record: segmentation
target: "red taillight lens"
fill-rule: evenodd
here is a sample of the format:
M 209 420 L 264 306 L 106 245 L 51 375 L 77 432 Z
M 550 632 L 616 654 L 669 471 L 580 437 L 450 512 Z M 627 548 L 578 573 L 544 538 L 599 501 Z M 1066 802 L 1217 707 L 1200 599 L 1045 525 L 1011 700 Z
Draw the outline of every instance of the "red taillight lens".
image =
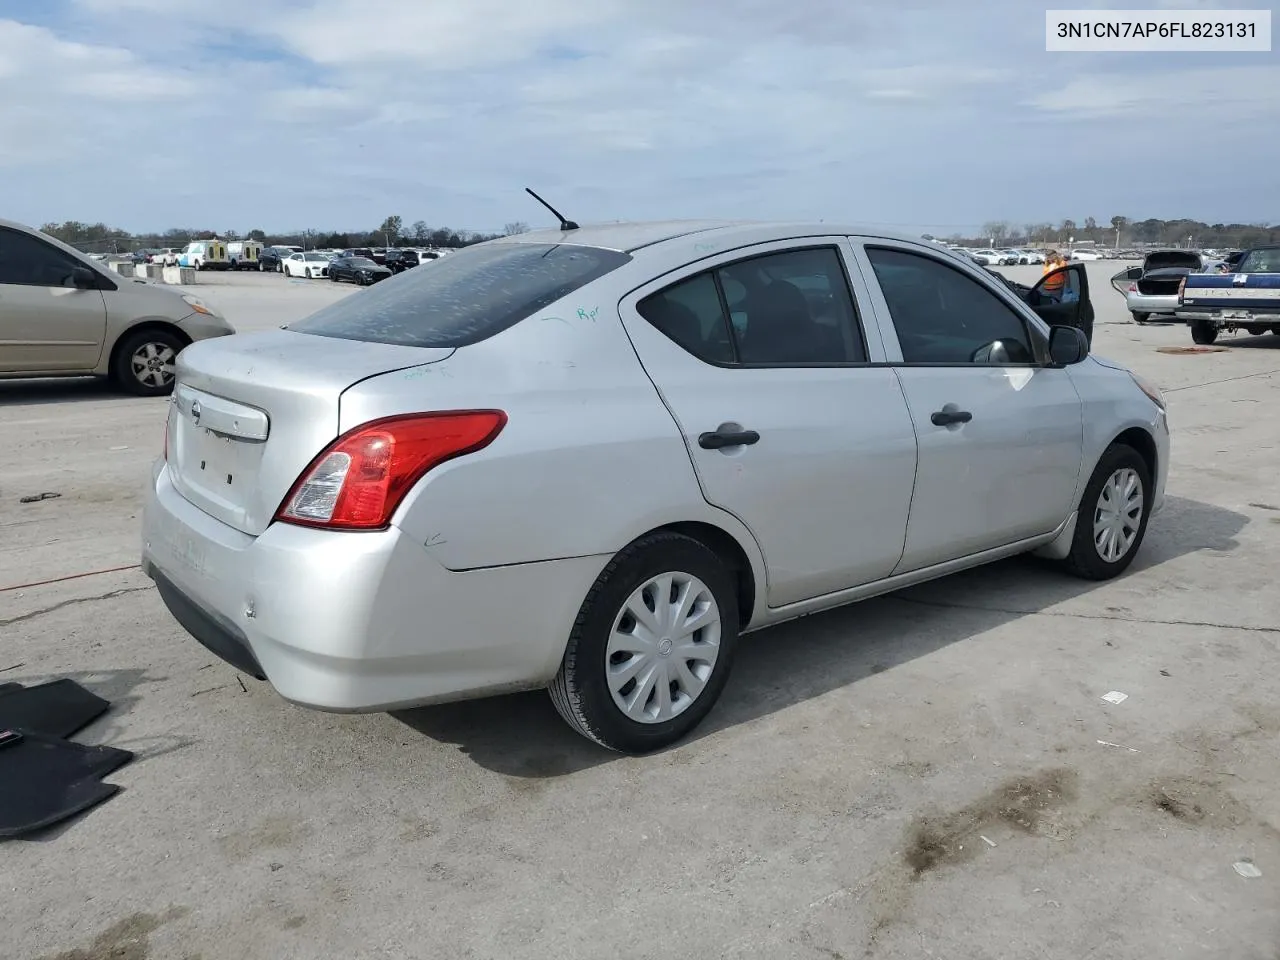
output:
M 414 484 L 431 469 L 448 460 L 480 450 L 493 441 L 508 421 L 505 412 L 494 410 L 418 414 L 386 418 L 361 425 L 336 440 L 309 465 L 281 505 L 275 519 L 294 524 L 335 529 L 368 530 L 385 528 L 397 507 Z
M 1136 283 L 1130 283 L 1128 288 L 1129 292 L 1137 292 L 1138 288 Z

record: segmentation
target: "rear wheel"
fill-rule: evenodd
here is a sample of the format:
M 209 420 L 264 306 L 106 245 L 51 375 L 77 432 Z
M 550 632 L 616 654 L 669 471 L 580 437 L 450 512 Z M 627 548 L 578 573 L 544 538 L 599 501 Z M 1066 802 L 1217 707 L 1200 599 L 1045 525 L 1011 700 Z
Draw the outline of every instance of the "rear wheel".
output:
M 738 631 L 738 604 L 732 575 L 719 557 L 702 543 L 680 534 L 662 531 L 633 542 L 614 557 L 592 586 L 577 616 L 559 672 L 549 688 L 555 708 L 576 731 L 607 748 L 628 753 L 644 753 L 665 747 L 684 737 L 701 722 L 719 698 L 730 672 Z
M 176 355 L 186 346 L 186 341 L 176 333 L 157 328 L 138 331 L 127 336 L 117 349 L 111 377 L 120 388 L 139 396 L 159 396 L 169 394 L 174 387 Z
M 265 269 L 263 264 L 260 260 L 257 264 L 257 270 L 262 273 Z
M 1266 334 L 1268 328 L 1266 326 L 1258 324 L 1246 326 L 1247 331 L 1250 335 L 1259 336 Z
M 1064 562 L 1069 571 L 1085 579 L 1103 580 L 1118 576 L 1131 564 L 1142 542 L 1150 513 L 1153 481 L 1146 461 L 1131 447 L 1117 442 L 1107 449 L 1100 459 L 1086 488 L 1077 513 L 1076 526 L 1071 550 Z
M 1140 325 L 1146 323 L 1150 315 L 1148 313 L 1134 311 L 1130 313 L 1135 323 Z
M 1218 337 L 1219 329 L 1216 324 L 1206 320 L 1192 320 L 1191 325 L 1191 333 L 1194 344 L 1209 345 L 1214 343 Z

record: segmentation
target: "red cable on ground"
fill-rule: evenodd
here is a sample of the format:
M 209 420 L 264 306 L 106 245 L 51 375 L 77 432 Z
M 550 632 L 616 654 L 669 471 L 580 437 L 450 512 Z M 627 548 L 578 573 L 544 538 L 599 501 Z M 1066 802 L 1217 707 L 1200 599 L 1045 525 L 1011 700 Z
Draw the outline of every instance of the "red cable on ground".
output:
M 119 572 L 139 568 L 140 564 L 135 563 L 129 565 L 76 574 L 35 582 L 4 587 L 0 587 L 0 593 L 35 587 L 114 572 Z

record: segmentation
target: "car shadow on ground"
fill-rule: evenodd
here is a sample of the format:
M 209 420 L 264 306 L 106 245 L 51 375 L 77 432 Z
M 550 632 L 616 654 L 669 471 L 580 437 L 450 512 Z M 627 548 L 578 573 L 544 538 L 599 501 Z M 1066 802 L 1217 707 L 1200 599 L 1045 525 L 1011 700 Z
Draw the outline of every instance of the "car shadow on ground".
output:
M 812 615 L 742 637 L 729 683 L 717 706 L 689 739 L 695 741 L 809 700 L 936 651 L 1098 589 L 1100 584 L 1077 579 L 1036 558 L 1018 557 L 821 614 Z M 562 776 L 619 759 L 620 755 L 600 748 L 574 733 L 556 713 L 545 690 L 502 697 L 395 712 L 393 717 L 432 740 L 454 744 L 480 766 L 508 776 L 540 778 Z M 1168 496 L 1164 510 L 1155 520 L 1128 577 L 1198 550 L 1228 552 L 1237 546 L 1236 536 L 1250 520 L 1245 515 L 1194 500 Z
M 1275 349 L 1280 348 L 1280 335 L 1271 334 L 1255 335 L 1244 334 L 1240 336 L 1218 341 L 1220 345 L 1234 348 L 1255 349 Z
M 149 399 L 124 392 L 104 379 L 93 377 L 69 377 L 22 380 L 0 380 L 0 407 L 63 403 L 67 402 L 116 400 L 120 401 Z

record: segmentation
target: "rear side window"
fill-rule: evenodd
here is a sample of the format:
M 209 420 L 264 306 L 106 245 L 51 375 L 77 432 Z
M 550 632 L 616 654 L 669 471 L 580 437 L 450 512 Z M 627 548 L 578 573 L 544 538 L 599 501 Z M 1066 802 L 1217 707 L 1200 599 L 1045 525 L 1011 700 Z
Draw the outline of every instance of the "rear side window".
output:
M 629 254 L 592 247 L 563 244 L 503 243 L 464 248 L 441 260 L 429 271 L 406 271 L 358 296 L 344 299 L 289 327 L 295 331 L 338 338 L 419 347 L 460 347 L 485 340 L 631 260 Z
M 638 302 L 637 312 L 674 342 L 698 358 L 710 363 L 773 366 L 802 364 L 835 365 L 866 362 L 867 358 L 857 311 L 836 249 L 821 247 L 781 251 L 740 260 L 681 281 Z

